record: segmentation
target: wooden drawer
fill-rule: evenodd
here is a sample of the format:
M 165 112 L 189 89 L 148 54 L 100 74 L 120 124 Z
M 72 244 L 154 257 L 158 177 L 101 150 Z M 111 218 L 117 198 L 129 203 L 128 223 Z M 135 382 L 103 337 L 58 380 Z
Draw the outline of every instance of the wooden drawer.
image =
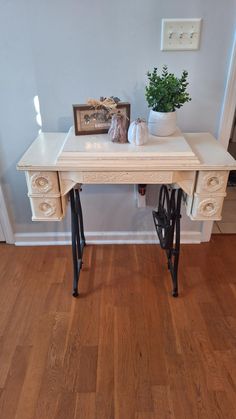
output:
M 226 189 L 229 172 L 227 171 L 200 171 L 198 174 L 196 189 L 197 194 L 198 193 L 213 193 L 215 192 L 220 193 L 224 193 Z
M 50 195 L 59 193 L 59 187 L 58 176 L 57 172 L 50 172 L 44 171 L 40 172 L 30 171 L 26 173 L 26 174 L 28 189 L 30 195 L 33 194 L 35 195 L 40 194 L 40 195 L 44 194 L 50 194 Z
M 65 213 L 65 209 L 67 200 L 67 196 L 62 197 L 57 197 L 59 198 L 51 197 L 30 197 L 30 201 L 32 212 L 32 221 L 59 221 L 64 217 Z
M 217 195 L 202 195 L 194 194 L 193 201 L 188 203 L 192 205 L 189 208 L 189 214 L 192 220 L 220 220 L 221 216 L 222 208 L 225 194 Z
M 137 184 L 141 183 L 154 184 L 160 184 L 164 183 L 169 184 L 173 182 L 173 171 L 138 171 L 81 171 L 59 172 L 62 194 L 65 189 L 67 192 L 67 185 L 80 184 Z

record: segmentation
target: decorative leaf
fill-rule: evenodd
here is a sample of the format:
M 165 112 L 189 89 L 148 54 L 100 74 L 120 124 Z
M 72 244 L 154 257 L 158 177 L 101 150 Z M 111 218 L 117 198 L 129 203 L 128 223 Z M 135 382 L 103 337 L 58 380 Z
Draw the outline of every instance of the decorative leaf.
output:
M 180 107 L 185 103 L 191 101 L 189 94 L 186 90 L 188 84 L 187 80 L 188 72 L 184 69 L 181 76 L 182 77 L 178 78 L 172 73 L 168 73 L 168 68 L 165 64 L 162 69 L 162 73 L 160 77 L 157 73 L 157 67 L 154 67 L 152 72 L 148 71 L 147 75 L 149 83 L 145 88 L 145 94 L 148 104 L 154 111 L 163 112 L 171 112 Z

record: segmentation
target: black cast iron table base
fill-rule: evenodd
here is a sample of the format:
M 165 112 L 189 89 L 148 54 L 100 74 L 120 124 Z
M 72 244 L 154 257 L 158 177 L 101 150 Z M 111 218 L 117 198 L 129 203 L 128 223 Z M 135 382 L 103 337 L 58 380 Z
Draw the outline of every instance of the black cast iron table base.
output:
M 165 185 L 162 185 L 160 191 L 157 211 L 153 211 L 153 218 L 161 248 L 166 251 L 167 259 L 167 265 L 171 275 L 173 286 L 172 293 L 173 297 L 178 297 L 178 269 L 180 249 L 180 233 L 181 203 L 183 192 L 181 188 L 176 189 L 173 187 L 169 187 Z
M 78 286 L 80 271 L 82 268 L 83 263 L 82 259 L 83 255 L 83 250 L 86 244 L 84 233 L 83 217 L 81 204 L 80 197 L 80 187 L 71 190 L 70 193 L 71 217 L 72 244 L 73 269 L 73 290 L 72 295 L 77 298 L 79 294 L 78 291 Z
M 153 218 L 161 248 L 166 251 L 168 268 L 171 274 L 173 285 L 172 295 L 177 298 L 178 294 L 178 270 L 180 247 L 180 220 L 181 216 L 180 212 L 181 208 L 181 202 L 183 193 L 182 189 L 176 189 L 172 187 L 167 187 L 166 185 L 162 185 L 160 191 L 157 211 L 153 211 Z M 80 187 L 76 187 L 70 191 L 71 219 L 72 241 L 73 273 L 73 290 L 72 294 L 74 297 L 78 297 L 78 285 L 80 273 L 83 263 L 82 259 L 83 255 L 83 250 L 86 244 L 84 232 L 83 219 L 80 197 Z

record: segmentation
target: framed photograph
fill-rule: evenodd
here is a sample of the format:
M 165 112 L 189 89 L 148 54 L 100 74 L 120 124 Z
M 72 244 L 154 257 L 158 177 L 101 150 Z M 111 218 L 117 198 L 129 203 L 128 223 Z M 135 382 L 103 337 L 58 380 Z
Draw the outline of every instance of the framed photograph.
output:
M 104 107 L 100 107 L 94 108 L 89 105 L 73 105 L 74 124 L 75 130 L 75 135 L 97 134 L 106 133 L 108 132 L 111 122 L 112 115 L 109 110 Z M 119 102 L 114 112 L 122 114 L 126 117 L 127 123 L 127 130 L 130 122 L 130 104 L 125 102 Z

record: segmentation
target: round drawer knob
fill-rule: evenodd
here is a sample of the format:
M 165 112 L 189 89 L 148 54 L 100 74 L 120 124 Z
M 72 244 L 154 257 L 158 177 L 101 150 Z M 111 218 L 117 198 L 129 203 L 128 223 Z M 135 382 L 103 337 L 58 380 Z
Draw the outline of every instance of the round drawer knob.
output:
M 44 201 L 39 204 L 39 208 L 42 213 L 46 216 L 51 216 L 55 214 L 56 210 L 56 205 L 53 203 L 49 201 Z
M 220 184 L 219 180 L 220 179 L 216 177 L 213 177 L 209 178 L 208 182 L 208 186 L 213 187 L 218 186 Z
M 217 172 L 210 172 L 212 173 L 208 173 L 202 177 L 201 189 L 211 192 L 214 192 L 219 190 L 225 186 L 226 178 L 224 174 L 221 174 Z
M 211 198 L 212 199 L 205 199 L 199 203 L 198 209 L 199 213 L 203 215 L 203 216 L 210 217 L 215 215 L 219 209 L 219 203 L 215 200 Z
M 53 184 L 50 178 L 49 177 L 38 172 L 39 173 L 35 173 L 31 178 L 31 182 L 32 188 L 34 192 L 40 193 L 44 192 L 44 193 L 48 192 L 53 188 Z
M 40 178 L 37 178 L 36 182 L 35 182 L 37 186 L 42 187 L 44 187 L 48 185 L 48 181 L 47 179 L 43 177 L 38 177 Z
M 208 212 L 210 212 L 214 210 L 214 206 L 213 203 L 208 203 L 205 207 L 205 211 Z

